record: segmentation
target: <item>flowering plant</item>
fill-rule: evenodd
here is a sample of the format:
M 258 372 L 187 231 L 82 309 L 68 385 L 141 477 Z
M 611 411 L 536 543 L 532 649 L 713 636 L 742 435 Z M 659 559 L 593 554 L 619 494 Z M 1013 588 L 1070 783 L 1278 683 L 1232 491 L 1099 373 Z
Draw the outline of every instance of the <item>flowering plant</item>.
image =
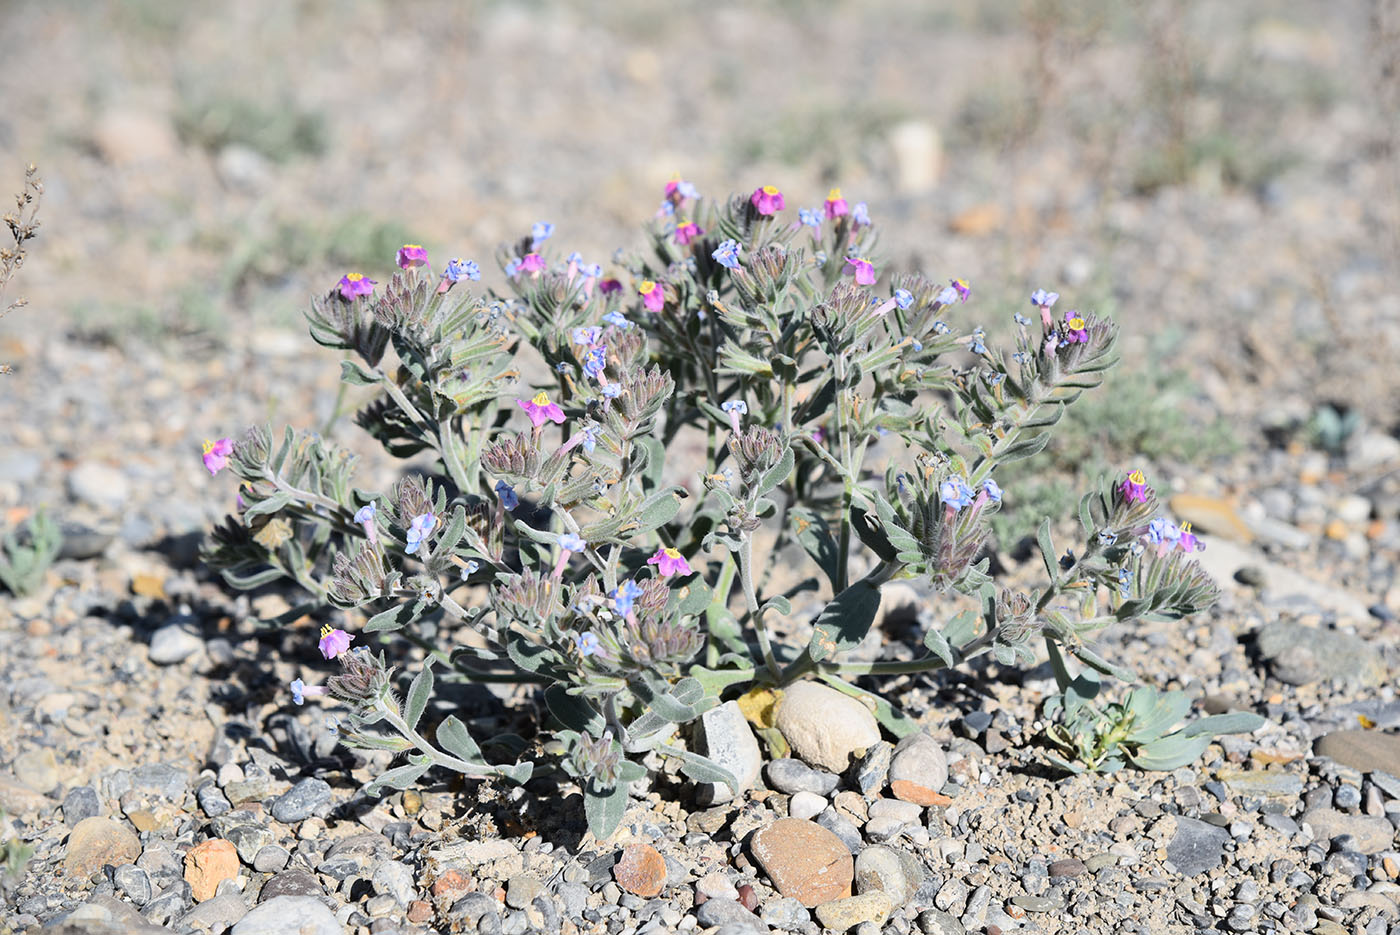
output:
M 316 342 L 351 352 L 341 364 L 343 381 L 379 390 L 355 420 L 395 457 L 430 453 L 433 466 L 380 493 L 352 486 L 353 457 L 313 434 L 255 428 L 235 444 L 210 443 L 205 466 L 229 467 L 242 482 L 239 511 L 215 530 L 205 556 L 237 588 L 290 578 L 366 637 L 352 650 L 346 630 L 328 627 L 320 648 L 344 668 L 323 687 L 294 682 L 295 699 L 327 693 L 348 706 L 345 742 L 409 755 L 371 785 L 404 788 L 433 766 L 524 782 L 537 767 L 562 770 L 582 786 L 590 829 L 606 837 L 621 819 L 629 788 L 668 757 L 693 781 L 740 786 L 731 768 L 702 754 L 681 728 L 726 699 L 814 676 L 869 702 L 895 737 L 917 726 L 885 700 L 850 679 L 940 669 L 990 651 L 1003 665 L 1034 660 L 1033 640 L 1044 640 L 1063 662 L 1132 680 L 1084 643 L 1108 623 L 1193 613 L 1211 604 L 1216 591 L 1189 556 L 1196 538 L 1156 517 L 1156 501 L 1139 473 L 1090 493 L 1080 505 L 1085 545 L 1061 559 L 1045 522 L 1038 537 L 1048 580 L 1029 593 L 997 586 L 989 569 L 987 520 L 1007 496 L 992 477 L 999 465 L 1041 452 L 1061 414 L 1112 365 L 1116 326 L 1092 314 L 1051 315 L 1057 294 L 1035 292 L 1036 320 L 1017 314 L 1015 348 L 1006 353 L 966 317 L 970 286 L 899 273 L 880 291 L 875 230 L 864 202 L 851 205 L 834 189 L 823 204 L 786 220 L 784 195 L 772 185 L 716 202 L 676 179 L 645 232 L 645 250 L 617 256 L 611 268 L 548 252 L 553 226 L 542 223 L 499 254 L 509 293 L 467 291 L 477 264 L 454 260 L 436 274 L 424 247 L 406 244 L 386 285 L 352 273 L 315 301 L 307 319 Z M 542 682 L 551 761 L 493 762 L 454 715 L 420 730 L 437 667 L 463 679 Z M 949 598 L 949 622 L 927 630 L 915 658 L 854 661 L 843 657 L 870 633 L 886 582 L 918 578 Z M 362 642 L 395 631 L 429 653 L 401 701 L 392 670 Z M 778 555 L 806 554 L 816 577 L 792 576 Z M 971 607 L 952 615 L 957 594 Z

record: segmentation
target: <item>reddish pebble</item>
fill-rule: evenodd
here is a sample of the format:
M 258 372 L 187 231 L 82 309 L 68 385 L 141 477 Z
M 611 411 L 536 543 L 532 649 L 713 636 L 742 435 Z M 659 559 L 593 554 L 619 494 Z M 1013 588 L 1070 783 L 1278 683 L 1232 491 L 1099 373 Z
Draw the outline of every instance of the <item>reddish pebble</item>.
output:
M 416 900 L 411 903 L 408 908 L 407 915 L 408 920 L 416 924 L 426 923 L 433 918 L 433 910 L 430 904 L 421 900 Z
M 193 898 L 202 902 L 215 896 L 219 882 L 237 878 L 241 866 L 235 846 L 227 840 L 215 838 L 203 842 L 190 849 L 185 856 L 185 868 L 184 877 L 191 887 Z
M 752 886 L 748 884 L 744 884 L 738 888 L 739 898 L 740 903 L 747 909 L 752 912 L 756 910 L 758 903 L 758 897 Z
M 936 790 L 909 780 L 891 780 L 890 785 L 891 791 L 897 799 L 927 807 L 939 805 L 945 806 L 951 804 L 952 799 Z
M 779 820 L 757 832 L 752 839 L 751 850 L 754 858 L 782 895 L 795 898 L 809 908 L 851 895 L 854 875 L 854 861 L 849 849 L 833 832 L 808 820 L 788 818 Z
M 615 880 L 622 889 L 641 898 L 651 898 L 657 896 L 665 885 L 667 868 L 664 859 L 656 849 L 645 843 L 633 843 L 624 848 L 621 857 L 614 868 Z
M 471 891 L 470 880 L 456 869 L 449 869 L 436 880 L 432 887 L 432 893 L 435 899 L 455 900 Z

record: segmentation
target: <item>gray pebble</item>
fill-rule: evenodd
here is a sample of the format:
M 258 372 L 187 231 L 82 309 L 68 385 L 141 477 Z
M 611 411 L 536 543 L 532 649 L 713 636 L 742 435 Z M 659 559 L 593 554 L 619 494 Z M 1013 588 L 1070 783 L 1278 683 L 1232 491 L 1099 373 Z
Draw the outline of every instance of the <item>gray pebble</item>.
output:
M 919 913 L 917 920 L 919 931 L 925 935 L 965 935 L 966 929 L 959 920 L 946 912 L 935 909 L 930 909 Z
M 275 873 L 284 869 L 290 858 L 289 852 L 278 844 L 269 844 L 260 848 L 254 858 L 252 865 L 255 870 L 265 873 Z
M 784 931 L 798 931 L 811 922 L 811 912 L 798 900 L 791 897 L 779 897 L 765 902 L 760 913 L 762 920 L 769 925 Z
M 765 923 L 736 900 L 724 898 L 712 898 L 695 908 L 694 913 L 699 924 L 704 927 L 741 926 L 749 931 L 766 933 L 769 929 Z
M 496 911 L 497 902 L 483 892 L 467 893 L 452 904 L 447 916 L 451 920 L 464 920 L 469 927 L 474 926 L 480 929 L 482 925 L 482 920 L 488 916 L 494 917 L 499 921 L 499 917 Z
M 981 734 L 991 726 L 993 718 L 992 713 L 982 710 L 978 710 L 969 713 L 961 719 L 961 723 L 967 736 L 974 737 Z
M 1226 921 L 1226 925 L 1231 931 L 1240 932 L 1250 932 L 1254 927 L 1255 908 L 1248 904 L 1237 904 L 1231 909 Z
M 314 777 L 309 777 L 299 781 L 274 801 L 270 810 L 273 818 L 285 824 L 296 823 L 312 816 L 332 802 L 332 790 L 324 780 Z
M 90 786 L 78 786 L 69 790 L 63 800 L 64 823 L 71 828 L 84 819 L 98 816 L 101 812 L 101 806 L 96 790 Z
M 118 469 L 99 462 L 83 462 L 74 467 L 67 479 L 67 485 L 70 496 L 74 499 L 102 509 L 117 511 L 123 507 L 130 495 L 130 484 L 125 475 Z
M 1029 912 L 1058 912 L 1064 908 L 1064 902 L 1062 898 L 1037 895 L 1023 895 L 1012 898 L 1011 903 Z
M 189 884 L 182 879 L 162 890 L 149 901 L 142 909 L 142 915 L 149 921 L 159 925 L 168 925 L 174 920 L 182 916 L 191 904 L 192 896 Z
M 249 908 L 242 894 L 236 890 L 226 890 L 221 883 L 218 893 L 212 898 L 200 903 L 183 916 L 176 924 L 181 931 L 225 931 L 248 914 Z M 223 882 L 230 885 L 234 881 L 228 880 Z
M 150 877 L 143 869 L 131 864 L 116 867 L 113 876 L 113 881 L 117 889 L 129 898 L 138 907 L 146 905 L 152 897 L 152 887 Z
M 201 808 L 209 818 L 215 818 L 232 810 L 232 805 L 214 781 L 207 781 L 196 790 L 196 798 Z
M 1183 876 L 1195 876 L 1217 867 L 1224 856 L 1224 847 L 1231 839 L 1229 833 L 1222 829 L 1206 822 L 1179 816 L 1177 820 L 1177 832 L 1167 847 L 1168 858 Z
M 234 925 L 228 935 L 284 935 L 289 932 L 295 932 L 299 935 L 343 935 L 344 929 L 331 911 L 319 900 L 313 897 L 284 895 L 268 899 L 262 902 Z
M 803 790 L 825 797 L 835 790 L 839 782 L 839 777 L 832 773 L 811 767 L 799 760 L 792 758 L 781 758 L 770 761 L 765 768 L 765 775 L 770 786 L 776 790 L 790 795 Z
M 304 869 L 292 869 L 279 872 L 264 884 L 259 894 L 259 902 L 265 902 L 281 896 L 296 897 L 312 897 L 324 902 L 334 902 L 314 875 Z
M 848 848 L 853 855 L 858 854 L 864 843 L 860 831 L 851 821 L 838 814 L 834 808 L 829 807 L 817 816 L 815 820 L 817 824 L 834 833 Z
M 201 652 L 204 647 L 203 640 L 188 623 L 168 623 L 155 631 L 150 638 L 149 659 L 157 665 L 170 665 L 177 664 Z
M 588 887 L 579 882 L 562 882 L 555 889 L 555 893 L 559 900 L 566 916 L 570 919 L 575 920 L 581 917 L 586 907 L 589 891 Z
M 543 884 L 533 877 L 525 874 L 517 874 L 509 879 L 506 883 L 506 903 L 509 907 L 520 909 L 528 905 L 543 892 Z
M 880 741 L 870 747 L 857 766 L 854 776 L 857 790 L 868 799 L 877 796 L 887 783 L 894 749 L 894 745 L 886 741 Z
M 1353 809 L 1359 807 L 1361 803 L 1361 794 L 1359 788 L 1346 784 L 1342 784 L 1335 789 L 1333 795 L 1333 804 L 1340 809 Z

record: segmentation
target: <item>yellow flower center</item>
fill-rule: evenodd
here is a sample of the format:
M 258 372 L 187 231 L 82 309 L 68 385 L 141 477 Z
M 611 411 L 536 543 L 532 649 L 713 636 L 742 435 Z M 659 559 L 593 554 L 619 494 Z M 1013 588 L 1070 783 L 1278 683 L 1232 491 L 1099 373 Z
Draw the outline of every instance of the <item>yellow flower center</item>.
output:
M 364 275 L 357 273 L 349 273 L 344 277 L 350 282 L 354 283 L 364 279 Z
M 1083 318 L 1079 317 L 1070 318 L 1067 323 L 1072 330 L 1083 330 L 1085 326 L 1085 322 Z
M 663 551 L 666 557 L 673 560 L 679 559 L 682 557 L 680 551 L 674 548 L 665 548 Z
M 763 193 L 770 196 L 779 194 L 779 189 L 773 186 L 767 185 L 762 188 Z
M 961 279 L 957 279 L 953 281 L 956 288 L 964 289 L 968 286 L 965 281 Z
M 656 287 L 656 282 L 649 280 L 645 280 L 640 285 L 638 290 L 641 295 L 649 295 Z
M 841 192 L 840 188 L 834 188 L 836 187 L 830 189 L 827 198 L 828 201 L 836 201 L 841 199 Z
M 1180 529 L 1183 534 L 1189 534 L 1191 531 L 1191 523 L 1188 521 L 1181 523 Z
M 1141 470 L 1134 470 L 1129 476 L 1129 480 L 1134 484 L 1145 484 L 1145 476 Z
M 419 250 L 423 249 L 422 245 L 418 244 L 405 244 L 401 249 L 410 250 Z
M 541 391 L 532 400 L 533 404 L 537 406 L 545 406 L 549 405 L 549 400 L 546 391 Z
M 328 624 L 323 624 L 320 632 L 321 638 L 328 637 L 331 633 L 333 628 Z
M 207 440 L 205 440 L 202 445 L 203 451 L 204 454 L 208 454 L 213 450 L 214 446 L 214 442 Z

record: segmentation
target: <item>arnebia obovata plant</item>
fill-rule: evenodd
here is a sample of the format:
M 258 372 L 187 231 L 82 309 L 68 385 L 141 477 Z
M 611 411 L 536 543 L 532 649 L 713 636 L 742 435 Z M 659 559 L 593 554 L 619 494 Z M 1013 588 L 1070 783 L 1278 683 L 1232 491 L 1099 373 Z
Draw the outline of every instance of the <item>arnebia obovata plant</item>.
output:
M 1081 543 L 1062 556 L 1041 524 L 1044 585 L 1028 592 L 998 587 L 987 568 L 987 519 L 1006 496 L 993 478 L 999 465 L 1040 453 L 1062 413 L 1114 363 L 1115 324 L 1088 313 L 1054 311 L 1058 296 L 1037 289 L 1006 352 L 968 321 L 968 284 L 900 274 L 877 290 L 876 232 L 864 204 L 849 205 L 837 191 L 791 220 L 775 187 L 715 202 L 675 179 L 645 231 L 645 248 L 603 266 L 549 249 L 553 226 L 542 222 L 499 255 L 512 294 L 477 293 L 478 265 L 455 258 L 436 271 L 422 246 L 405 244 L 386 283 L 350 272 L 308 312 L 312 338 L 347 352 L 341 379 L 380 391 L 355 420 L 397 458 L 430 453 L 433 465 L 380 492 L 354 487 L 352 456 L 308 431 L 258 429 L 205 445 L 211 473 L 227 465 L 240 480 L 240 509 L 213 532 L 206 559 L 239 589 L 291 578 L 318 604 L 341 608 L 340 626 L 325 626 L 319 648 L 342 667 L 322 685 L 293 682 L 294 701 L 325 694 L 344 706 L 340 735 L 349 745 L 404 753 L 407 761 L 372 780 L 370 789 L 407 787 L 434 766 L 521 782 L 543 770 L 561 770 L 580 784 L 591 831 L 606 838 L 622 818 L 629 787 L 668 757 L 693 781 L 738 784 L 729 769 L 696 752 L 685 726 L 725 699 L 814 677 L 867 701 L 894 737 L 916 729 L 913 720 L 851 679 L 931 671 L 991 652 L 1002 665 L 1033 662 L 1038 641 L 1047 644 L 1061 685 L 1055 742 L 1066 768 L 1165 767 L 1194 760 L 1213 733 L 1254 728 L 1255 715 L 1200 719 L 1175 736 L 1165 733 L 1185 712 L 1176 692 L 1096 709 L 1097 674 L 1136 681 L 1085 642 L 1107 624 L 1189 615 L 1210 606 L 1217 592 L 1190 555 L 1200 544 L 1188 527 L 1167 523 L 1141 473 L 1102 482 L 1080 502 Z M 459 679 L 541 683 L 548 712 L 543 756 L 512 763 L 486 756 L 458 717 L 422 724 L 436 668 Z M 854 661 L 844 658 L 870 631 L 886 583 L 913 577 L 949 598 L 945 624 L 927 630 L 915 659 Z M 402 694 L 386 659 L 365 646 L 366 635 L 394 632 L 424 648 L 427 661 Z M 816 615 L 794 613 L 792 600 L 819 597 Z M 526 356 L 546 379 L 525 384 Z M 953 614 L 954 593 L 981 607 Z M 677 463 L 686 450 L 703 451 L 703 461 Z

